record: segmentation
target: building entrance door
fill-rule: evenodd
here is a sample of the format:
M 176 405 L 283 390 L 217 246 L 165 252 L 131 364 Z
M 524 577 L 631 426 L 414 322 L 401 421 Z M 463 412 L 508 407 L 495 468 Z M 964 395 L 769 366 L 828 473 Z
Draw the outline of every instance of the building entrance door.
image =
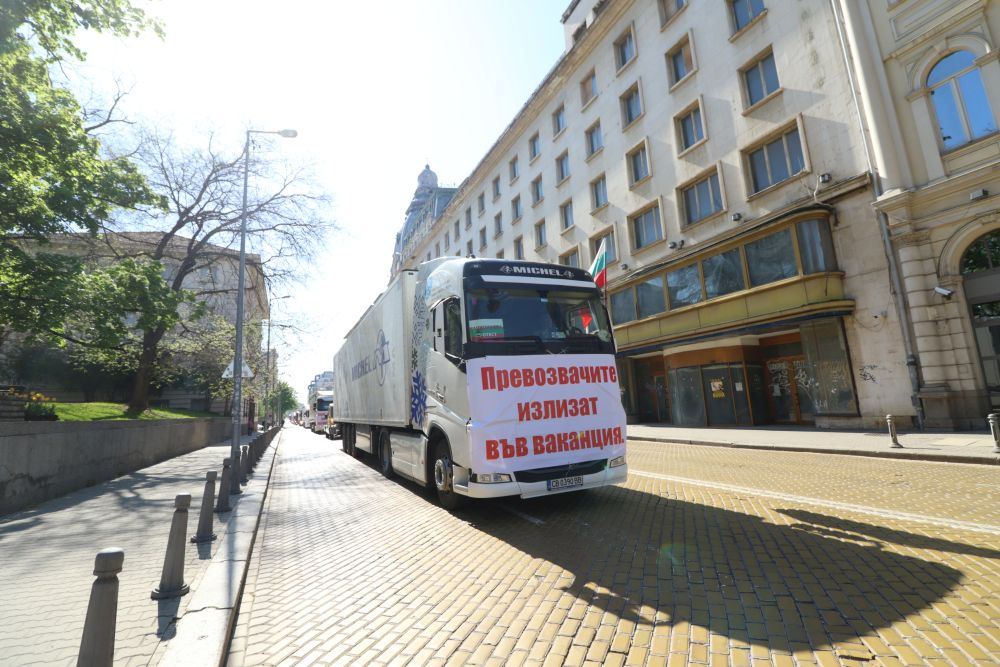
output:
M 645 422 L 670 422 L 670 416 L 667 395 L 667 386 L 662 357 L 636 360 L 635 367 L 638 398 L 638 404 L 640 419 Z
M 814 416 L 812 402 L 808 394 L 807 387 L 803 386 L 800 391 L 800 384 L 807 376 L 804 357 L 800 356 L 767 359 L 765 363 L 768 405 L 771 420 L 778 423 L 801 423 L 813 421 Z

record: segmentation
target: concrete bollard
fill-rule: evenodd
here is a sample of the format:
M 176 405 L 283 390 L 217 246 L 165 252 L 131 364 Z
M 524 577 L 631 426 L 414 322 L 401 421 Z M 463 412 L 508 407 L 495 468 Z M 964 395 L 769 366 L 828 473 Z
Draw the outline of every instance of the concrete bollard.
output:
M 215 513 L 223 513 L 231 511 L 230 502 L 231 459 L 226 457 L 223 462 L 223 470 L 220 482 L 219 493 L 215 509 Z
M 184 581 L 185 548 L 188 519 L 188 509 L 191 503 L 191 494 L 180 494 L 175 497 L 175 510 L 172 520 L 159 588 L 152 590 L 151 599 L 164 599 L 183 596 L 191 589 Z
M 1000 454 L 1000 414 L 994 413 L 990 413 L 987 418 L 989 426 L 994 443 L 993 453 Z
M 899 443 L 896 428 L 894 417 L 892 414 L 885 415 L 891 442 L 889 448 L 902 448 L 903 446 Z
M 249 447 L 246 445 L 241 446 L 240 469 L 240 483 L 245 486 L 248 482 L 249 466 L 249 455 L 248 451 Z
M 118 573 L 122 570 L 124 550 L 120 548 L 106 548 L 97 553 L 95 560 L 94 573 L 97 577 L 92 586 L 78 657 L 77 667 L 111 667 L 113 662 L 119 587 Z
M 215 540 L 217 536 L 212 532 L 213 524 L 213 507 L 215 500 L 215 483 L 217 476 L 217 471 L 210 471 L 206 473 L 206 481 L 200 510 L 198 527 L 196 535 L 191 538 L 191 542 L 198 543 L 209 542 Z

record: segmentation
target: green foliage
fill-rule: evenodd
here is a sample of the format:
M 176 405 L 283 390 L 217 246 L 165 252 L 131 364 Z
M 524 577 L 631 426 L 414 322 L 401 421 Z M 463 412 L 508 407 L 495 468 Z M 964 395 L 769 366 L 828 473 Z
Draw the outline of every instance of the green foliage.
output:
M 167 419 L 182 419 L 214 417 L 219 415 L 194 411 L 168 408 L 159 408 L 147 410 L 139 413 L 129 413 L 127 405 L 123 404 L 100 402 L 88 403 L 55 403 L 55 411 L 61 421 L 100 421 L 133 419 L 144 420 Z
M 54 420 L 56 417 L 56 411 L 55 406 L 50 399 L 38 393 L 32 393 L 24 397 L 26 398 L 24 418 L 29 421 L 46 420 Z
M 275 414 L 281 416 L 295 409 L 298 403 L 294 391 L 290 385 L 284 381 L 278 381 L 273 397 Z

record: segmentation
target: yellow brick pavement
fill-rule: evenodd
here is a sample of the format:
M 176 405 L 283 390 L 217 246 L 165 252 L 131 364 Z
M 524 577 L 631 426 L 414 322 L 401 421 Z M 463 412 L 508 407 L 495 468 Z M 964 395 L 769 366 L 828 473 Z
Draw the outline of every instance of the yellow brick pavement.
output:
M 998 468 L 832 456 L 710 448 L 685 445 L 630 443 L 630 465 L 635 472 L 624 486 L 534 500 L 478 503 L 452 516 L 434 504 L 427 493 L 411 484 L 385 480 L 373 469 L 304 431 L 292 430 L 283 441 L 255 555 L 230 665 L 364 664 L 887 665 L 995 664 L 1000 648 L 1000 525 L 996 508 Z M 676 476 L 741 487 L 738 491 L 651 476 Z M 983 524 L 980 530 L 933 521 L 933 517 Z M 867 508 L 864 512 L 823 505 L 823 501 Z M 932 519 L 918 522 L 900 513 L 924 515 Z

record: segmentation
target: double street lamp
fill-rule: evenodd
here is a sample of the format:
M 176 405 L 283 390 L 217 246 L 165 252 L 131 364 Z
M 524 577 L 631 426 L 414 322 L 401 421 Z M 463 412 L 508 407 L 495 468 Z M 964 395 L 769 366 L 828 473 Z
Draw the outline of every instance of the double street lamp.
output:
M 297 134 L 296 130 L 286 129 L 278 131 L 266 131 L 247 129 L 244 150 L 244 172 L 240 229 L 240 243 L 235 350 L 233 368 L 234 385 L 232 414 L 233 424 L 231 455 L 233 470 L 239 470 L 241 433 L 242 429 L 242 394 L 244 306 L 245 296 L 245 256 L 249 164 L 249 160 L 252 134 L 273 134 L 288 138 L 295 138 Z M 241 492 L 238 474 L 234 474 L 230 489 L 236 493 Z

